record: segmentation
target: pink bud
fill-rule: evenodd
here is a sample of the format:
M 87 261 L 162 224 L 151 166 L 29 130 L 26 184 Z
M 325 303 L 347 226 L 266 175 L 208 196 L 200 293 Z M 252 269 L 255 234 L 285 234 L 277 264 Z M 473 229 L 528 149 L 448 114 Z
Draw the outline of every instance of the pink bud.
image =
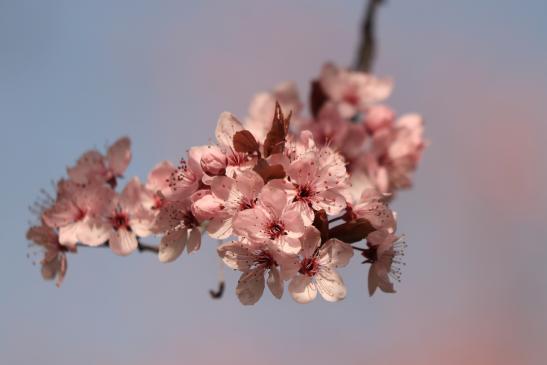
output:
M 203 154 L 201 158 L 200 163 L 202 169 L 204 173 L 210 176 L 217 176 L 224 175 L 226 170 L 227 160 L 226 156 L 221 152 L 219 148 L 215 147 L 209 147 Z

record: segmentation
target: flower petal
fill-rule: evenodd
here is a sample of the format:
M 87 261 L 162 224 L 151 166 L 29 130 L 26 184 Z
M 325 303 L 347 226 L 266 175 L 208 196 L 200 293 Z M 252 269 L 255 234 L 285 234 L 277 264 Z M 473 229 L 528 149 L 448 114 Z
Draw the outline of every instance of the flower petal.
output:
M 306 275 L 298 275 L 292 279 L 288 287 L 289 292 L 295 301 L 299 303 L 304 304 L 308 303 L 315 299 L 317 295 L 317 289 L 315 285 L 312 281 L 312 278 Z
M 188 231 L 185 229 L 178 229 L 169 231 L 164 235 L 160 243 L 159 248 L 158 257 L 160 261 L 165 263 L 173 261 L 179 257 L 184 249 L 188 238 Z
M 280 276 L 279 270 L 275 267 L 274 267 L 269 270 L 268 277 L 267 281 L 268 287 L 273 295 L 278 299 L 281 299 L 283 292 L 283 282 Z
M 128 255 L 137 249 L 138 245 L 138 242 L 134 233 L 128 231 L 128 230 L 122 228 L 115 231 L 114 230 L 110 236 L 109 243 L 110 247 L 114 253 L 124 256 Z
M 255 269 L 242 274 L 238 282 L 236 289 L 236 294 L 243 305 L 253 305 L 259 300 L 263 293 L 265 287 L 264 270 L 262 269 Z
M 337 272 L 329 268 L 322 268 L 319 272 L 315 277 L 316 282 L 319 292 L 324 299 L 330 302 L 335 302 L 341 300 L 345 298 L 347 292 L 346 288 L 342 279 Z

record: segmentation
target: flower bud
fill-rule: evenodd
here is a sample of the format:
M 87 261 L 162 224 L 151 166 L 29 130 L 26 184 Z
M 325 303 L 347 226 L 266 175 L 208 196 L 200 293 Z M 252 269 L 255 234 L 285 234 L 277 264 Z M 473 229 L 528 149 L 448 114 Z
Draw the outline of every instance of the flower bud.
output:
M 226 156 L 216 147 L 210 147 L 202 156 L 200 162 L 201 167 L 204 173 L 210 176 L 217 176 L 224 175 L 226 170 L 227 160 Z
M 395 113 L 391 109 L 386 106 L 382 105 L 377 105 L 371 107 L 368 111 L 365 118 L 364 122 L 367 129 L 369 131 L 373 134 L 377 131 L 386 128 L 390 128 L 394 125 Z

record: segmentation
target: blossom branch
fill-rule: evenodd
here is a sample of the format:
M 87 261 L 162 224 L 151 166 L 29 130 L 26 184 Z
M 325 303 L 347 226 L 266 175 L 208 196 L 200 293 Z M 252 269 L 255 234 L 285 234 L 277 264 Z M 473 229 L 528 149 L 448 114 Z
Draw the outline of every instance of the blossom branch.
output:
M 375 22 L 377 9 L 386 1 L 384 0 L 369 0 L 363 21 L 361 31 L 361 40 L 354 66 L 355 70 L 366 72 L 370 72 L 373 64 L 376 53 L 376 45 L 377 47 L 375 32 Z

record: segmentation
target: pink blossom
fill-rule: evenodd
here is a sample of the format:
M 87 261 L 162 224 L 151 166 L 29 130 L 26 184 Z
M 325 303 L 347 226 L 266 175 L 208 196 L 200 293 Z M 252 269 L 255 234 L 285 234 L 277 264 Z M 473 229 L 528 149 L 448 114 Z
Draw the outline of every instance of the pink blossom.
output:
M 76 166 L 68 168 L 67 172 L 70 179 L 79 184 L 86 184 L 93 181 L 108 182 L 114 186 L 117 178 L 122 177 L 131 159 L 130 141 L 128 137 L 124 137 L 119 139 L 108 148 L 106 156 L 95 150 L 88 151 L 81 156 L 77 162 Z
M 302 248 L 300 266 L 298 273 L 290 282 L 288 289 L 295 301 L 304 304 L 314 300 L 318 291 L 324 299 L 330 302 L 334 302 L 344 299 L 346 295 L 346 288 L 342 279 L 334 269 L 346 266 L 353 255 L 353 250 L 351 246 L 343 242 L 336 239 L 331 239 L 327 241 L 322 245 L 319 231 L 313 227 L 308 227 L 304 235 L 301 239 L 302 243 Z
M 103 218 L 108 208 L 108 204 L 113 200 L 114 192 L 109 187 L 100 183 L 95 183 L 85 186 L 81 186 L 71 182 L 64 182 L 59 184 L 60 190 L 57 200 L 51 208 L 45 210 L 42 216 L 45 223 L 50 227 L 59 229 L 59 240 L 61 244 L 71 246 L 79 242 L 92 246 L 96 246 L 104 243 L 108 238 L 108 225 Z
M 154 231 L 157 233 L 164 233 L 160 243 L 158 257 L 161 262 L 169 262 L 173 261 L 179 257 L 186 246 L 188 254 L 198 250 L 201 245 L 201 238 L 200 223 L 192 211 L 192 205 L 195 198 L 188 198 L 181 201 L 168 201 L 161 208 L 155 223 Z
M 269 183 L 272 186 L 283 189 L 287 192 L 289 200 L 293 201 L 295 209 L 299 212 L 306 226 L 310 225 L 313 221 L 314 217 L 314 209 L 319 210 L 323 209 L 330 215 L 338 213 L 346 207 L 346 202 L 344 198 L 337 190 L 344 187 L 347 179 L 347 172 L 344 163 L 340 160 L 329 155 L 329 149 L 324 149 L 318 152 L 309 152 L 297 160 L 291 163 L 287 169 L 288 180 L 274 180 Z
M 29 228 L 27 232 L 27 239 L 43 249 L 44 253 L 42 260 L 40 261 L 42 277 L 46 280 L 52 280 L 56 278 L 56 286 L 59 287 L 62 283 L 66 274 L 67 268 L 67 260 L 65 252 L 69 251 L 76 252 L 76 246 L 67 247 L 60 244 L 58 234 L 50 227 L 43 224 L 42 225 Z
M 236 234 L 246 238 L 253 242 L 262 242 L 265 240 L 271 240 L 281 249 L 289 253 L 297 253 L 300 249 L 300 242 L 298 238 L 304 233 L 304 223 L 300 213 L 296 206 L 288 201 L 288 197 L 285 191 L 271 186 L 266 185 L 262 190 L 258 196 L 258 202 L 254 208 L 241 211 L 237 214 L 233 220 L 233 229 Z
M 225 176 L 215 177 L 211 182 L 211 194 L 205 195 L 194 203 L 194 211 L 200 220 L 209 220 L 207 227 L 207 231 L 213 238 L 220 239 L 224 239 L 230 236 L 233 230 L 232 223 L 232 219 L 238 212 L 255 207 L 258 195 L 264 184 L 263 179 L 251 169 L 240 174 L 233 179 Z
M 119 255 L 128 255 L 138 248 L 138 237 L 144 237 L 151 234 L 151 230 L 155 220 L 155 213 L 148 207 L 143 204 L 143 193 L 145 193 L 145 188 L 140 182 L 138 178 L 134 177 L 127 184 L 121 193 L 113 199 L 109 211 L 105 217 L 109 226 L 109 245 L 113 252 Z
M 391 94 L 392 88 L 392 83 L 390 80 L 378 79 L 371 75 L 360 72 L 354 72 L 339 68 L 332 64 L 325 64 L 320 75 L 320 82 L 321 86 L 330 99 L 336 103 L 341 115 L 345 118 L 353 118 L 357 113 L 366 111 L 368 107 L 387 98 Z
M 298 259 L 296 255 L 290 255 L 283 252 L 269 241 L 258 243 L 253 243 L 243 240 L 221 244 L 217 249 L 219 255 L 227 266 L 235 270 L 240 270 L 242 274 L 238 282 L 236 293 L 241 303 L 245 305 L 253 305 L 259 300 L 263 293 L 266 281 L 271 292 L 276 298 L 281 299 L 283 292 L 283 281 L 295 275 L 298 269 Z M 268 274 L 267 281 L 265 279 L 266 272 Z
M 401 272 L 400 267 L 403 264 L 400 257 L 404 256 L 404 250 L 406 246 L 405 242 L 395 235 L 384 230 L 378 230 L 369 234 L 367 238 L 367 244 L 368 248 L 364 250 L 362 254 L 366 259 L 365 263 L 371 263 L 368 276 L 368 287 L 370 296 L 372 296 L 378 287 L 385 293 L 395 293 L 392 280 L 400 281 Z

